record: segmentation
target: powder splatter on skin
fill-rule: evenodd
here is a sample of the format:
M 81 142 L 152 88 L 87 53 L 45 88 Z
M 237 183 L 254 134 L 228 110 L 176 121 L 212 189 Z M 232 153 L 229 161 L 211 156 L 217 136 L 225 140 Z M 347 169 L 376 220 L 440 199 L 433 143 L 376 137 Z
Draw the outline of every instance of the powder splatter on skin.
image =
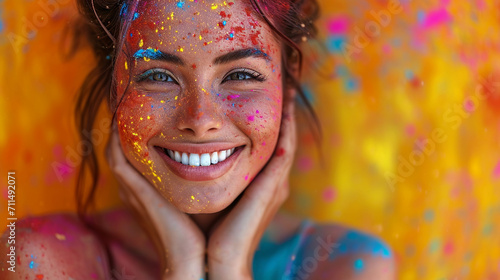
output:
M 32 260 L 29 263 L 29 267 L 30 269 L 34 269 L 38 268 L 39 264 L 35 262 L 36 256 L 35 258 L 32 254 L 31 257 Z

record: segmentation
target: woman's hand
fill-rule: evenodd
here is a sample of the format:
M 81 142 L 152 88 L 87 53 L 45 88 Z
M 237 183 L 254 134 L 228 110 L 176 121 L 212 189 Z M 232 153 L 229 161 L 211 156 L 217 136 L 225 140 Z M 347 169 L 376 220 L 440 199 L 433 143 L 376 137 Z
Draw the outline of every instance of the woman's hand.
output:
M 222 280 L 227 279 L 252 279 L 252 263 L 254 254 L 264 232 L 275 215 L 288 196 L 289 192 L 288 177 L 293 161 L 296 148 L 296 126 L 294 116 L 294 97 L 293 92 L 289 92 L 289 96 L 285 99 L 280 134 L 275 152 L 268 163 L 247 188 L 238 202 L 230 212 L 219 220 L 208 240 L 208 269 L 210 279 Z
M 196 224 L 185 214 L 181 212 L 166 200 L 162 196 L 126 159 L 121 148 L 117 131 L 114 127 L 107 149 L 107 157 L 111 169 L 120 184 L 120 193 L 122 200 L 132 208 L 154 242 L 162 260 L 162 279 L 194 279 L 198 280 L 205 277 L 205 249 L 206 244 L 204 236 Z

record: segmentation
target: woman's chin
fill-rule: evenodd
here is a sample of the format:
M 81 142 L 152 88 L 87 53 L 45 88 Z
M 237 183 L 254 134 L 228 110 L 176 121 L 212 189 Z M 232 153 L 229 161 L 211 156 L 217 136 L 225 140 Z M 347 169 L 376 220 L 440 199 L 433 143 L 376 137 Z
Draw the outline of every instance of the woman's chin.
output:
M 202 202 L 201 200 L 193 203 L 187 203 L 181 202 L 176 204 L 173 200 L 172 202 L 176 208 L 183 212 L 187 214 L 210 214 L 217 213 L 225 209 L 230 206 L 234 199 L 230 199 L 226 198 L 227 199 L 219 199 L 210 201 L 206 201 Z
M 167 198 L 176 208 L 185 213 L 190 214 L 210 214 L 222 211 L 231 205 L 242 191 L 243 190 L 233 190 L 229 192 L 223 188 L 219 188 L 208 188 L 203 191 L 190 192 L 182 194 L 180 192 L 176 195 L 168 197 Z M 198 195 L 192 195 L 189 193 L 194 193 Z

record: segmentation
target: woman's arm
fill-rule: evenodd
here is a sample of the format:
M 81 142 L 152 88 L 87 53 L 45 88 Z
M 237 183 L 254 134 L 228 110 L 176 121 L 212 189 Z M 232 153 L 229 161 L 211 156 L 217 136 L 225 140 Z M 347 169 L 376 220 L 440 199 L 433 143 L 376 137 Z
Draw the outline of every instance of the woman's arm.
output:
M 4 232 L 0 241 L 0 258 L 1 262 L 0 279 L 10 280 L 25 279 L 105 279 L 109 272 L 106 267 L 106 262 L 105 252 L 94 233 L 88 230 L 76 217 L 69 214 L 57 214 L 48 216 L 24 218 L 16 223 L 16 235 L 15 242 L 7 247 L 8 231 Z M 10 246 L 15 246 L 16 259 L 14 272 L 7 270 L 7 260 L 7 256 Z
M 381 280 L 392 280 L 396 279 L 395 270 L 395 263 L 392 251 L 384 242 L 373 236 L 354 230 L 341 227 L 334 225 L 317 225 L 313 234 L 307 237 L 307 241 L 304 245 L 304 252 L 301 258 L 295 262 L 296 268 L 294 275 L 300 279 L 307 279 L 311 280 L 322 279 L 370 280 L 374 279 Z

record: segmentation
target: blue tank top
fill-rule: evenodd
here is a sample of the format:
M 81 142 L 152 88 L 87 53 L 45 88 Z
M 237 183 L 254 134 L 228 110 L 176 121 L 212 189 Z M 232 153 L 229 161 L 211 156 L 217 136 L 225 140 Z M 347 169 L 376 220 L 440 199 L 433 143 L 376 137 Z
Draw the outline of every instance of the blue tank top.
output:
M 253 271 L 254 279 L 265 280 L 292 280 L 294 273 L 294 261 L 302 259 L 302 256 L 304 245 L 307 241 L 309 235 L 310 229 L 314 227 L 314 223 L 308 219 L 302 220 L 302 222 L 296 234 L 281 243 L 277 243 L 270 240 L 268 231 L 265 232 L 254 255 L 253 262 Z

